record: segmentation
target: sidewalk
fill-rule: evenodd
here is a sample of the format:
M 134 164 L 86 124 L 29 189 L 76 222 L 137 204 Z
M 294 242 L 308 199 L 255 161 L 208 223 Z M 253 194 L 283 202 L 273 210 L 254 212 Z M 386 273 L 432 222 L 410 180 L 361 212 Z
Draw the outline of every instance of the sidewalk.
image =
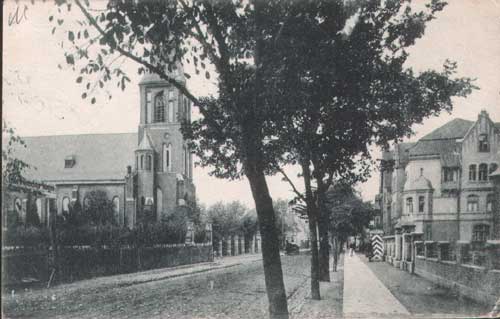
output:
M 351 257 L 347 255 L 344 259 L 344 283 L 343 306 L 343 313 L 345 318 L 387 317 L 410 317 L 410 313 L 394 296 L 364 263 L 355 255 Z

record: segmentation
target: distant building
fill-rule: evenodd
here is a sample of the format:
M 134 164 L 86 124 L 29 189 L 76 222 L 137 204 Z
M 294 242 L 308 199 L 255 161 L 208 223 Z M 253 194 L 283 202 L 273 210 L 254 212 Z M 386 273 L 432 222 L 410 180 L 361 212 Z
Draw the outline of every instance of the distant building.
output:
M 385 151 L 382 156 L 380 174 L 380 191 L 376 198 L 382 212 L 382 223 L 385 234 L 406 233 L 427 241 L 452 241 L 480 242 L 499 237 L 500 193 L 500 124 L 492 121 L 486 111 L 482 111 L 476 121 L 454 119 L 414 143 L 397 143 L 392 150 Z
M 133 228 L 138 219 L 147 214 L 157 220 L 174 212 L 175 207 L 195 202 L 195 187 L 192 181 L 193 168 L 192 155 L 180 131 L 182 119 L 191 120 L 191 102 L 169 83 L 152 74 L 146 74 L 140 82 L 140 121 L 137 133 L 68 135 L 23 137 L 27 147 L 16 152 L 16 156 L 34 167 L 24 174 L 30 180 L 52 186 L 53 190 L 30 198 L 22 192 L 4 194 L 3 216 L 7 216 L 7 211 L 16 212 L 22 219 L 25 214 L 28 200 L 35 200 L 41 223 L 48 224 L 54 214 L 62 215 L 66 211 L 78 200 L 85 209 L 87 194 L 93 190 L 104 190 L 113 203 L 116 223 Z M 177 71 L 177 80 L 186 83 L 182 72 Z M 119 115 L 111 120 L 120 121 Z

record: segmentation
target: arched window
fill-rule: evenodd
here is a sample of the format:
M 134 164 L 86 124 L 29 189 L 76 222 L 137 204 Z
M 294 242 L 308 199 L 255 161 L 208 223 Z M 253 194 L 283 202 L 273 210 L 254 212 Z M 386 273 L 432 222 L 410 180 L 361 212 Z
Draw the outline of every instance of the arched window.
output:
M 36 207 L 36 209 L 40 222 L 44 222 L 42 220 L 42 200 L 41 198 L 37 198 L 35 201 Z
M 156 95 L 154 101 L 154 121 L 157 122 L 165 122 L 165 109 L 164 92 L 162 91 L 157 94 Z
M 113 197 L 112 201 L 114 217 L 115 221 L 118 221 L 119 219 L 120 205 L 120 201 L 118 196 L 114 196 L 116 197 Z
M 135 162 L 136 170 L 140 169 L 139 168 L 139 157 L 140 156 L 136 155 L 136 164 Z
M 144 167 L 144 155 L 141 155 L 140 158 L 140 169 L 142 170 Z
M 496 198 L 495 194 L 491 193 L 492 194 L 488 194 L 487 197 L 486 204 L 487 202 L 486 208 L 487 212 L 492 212 L 496 210 Z
M 14 207 L 15 211 L 18 213 L 19 217 L 22 211 L 22 202 L 20 198 L 15 198 L 14 203 Z
M 174 105 L 174 101 L 169 101 L 168 104 L 168 121 L 172 123 L 172 122 L 176 122 L 176 119 L 174 117 L 175 106 Z
M 170 171 L 171 169 L 171 144 L 167 144 L 169 145 L 163 144 L 163 171 L 166 172 Z
M 147 90 L 146 93 L 146 101 L 145 116 L 145 120 L 146 124 L 151 123 L 151 110 L 152 96 L 152 92 L 149 90 Z
M 188 169 L 189 165 L 188 160 L 188 152 L 186 147 L 184 145 L 183 149 L 184 165 L 184 173 L 187 177 L 188 175 Z
M 473 164 L 469 166 L 469 180 L 471 181 L 475 181 L 476 179 L 476 166 L 477 165 Z
M 482 162 L 479 166 L 478 175 L 478 180 L 481 181 L 487 181 L 488 179 L 488 168 L 487 164 L 483 163 Z
M 476 195 L 469 195 L 467 198 L 467 211 L 470 212 L 477 212 L 479 209 L 479 197 Z
M 156 215 L 158 216 L 162 216 L 163 208 L 163 194 L 161 188 L 158 187 L 156 190 Z
M 147 155 L 146 158 L 146 165 L 145 169 L 148 171 L 150 171 L 152 167 L 152 157 L 151 155 Z
M 188 99 L 186 98 L 184 98 L 184 112 L 185 120 L 189 121 L 190 116 L 189 116 Z
M 406 199 L 406 210 L 407 214 L 409 214 L 413 213 L 413 198 L 410 197 Z
M 498 167 L 499 166 L 495 163 L 491 163 L 489 167 L 489 173 L 488 176 L 489 174 L 490 176 L 493 172 L 495 172 Z M 490 177 L 491 180 L 491 175 Z
M 479 242 L 484 242 L 488 239 L 489 235 L 489 225 L 483 224 L 478 224 L 473 227 L 472 241 Z
M 479 137 L 478 151 L 481 152 L 489 152 L 489 146 L 488 135 L 486 134 L 481 134 Z
M 64 197 L 62 201 L 62 212 L 67 213 L 69 213 L 69 209 L 70 199 L 68 197 Z

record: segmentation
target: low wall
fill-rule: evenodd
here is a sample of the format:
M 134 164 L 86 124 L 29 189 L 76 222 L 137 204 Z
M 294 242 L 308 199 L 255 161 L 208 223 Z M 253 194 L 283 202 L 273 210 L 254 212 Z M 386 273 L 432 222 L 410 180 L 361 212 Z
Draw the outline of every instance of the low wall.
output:
M 165 245 L 152 247 L 136 248 L 132 247 L 110 248 L 97 248 L 88 246 L 70 247 L 61 247 L 58 252 L 58 259 L 56 280 L 65 282 L 109 275 L 127 273 L 158 268 L 173 267 L 182 265 L 213 261 L 212 245 L 204 244 L 187 245 L 183 244 Z M 52 251 L 46 249 L 37 251 L 25 249 L 18 249 L 14 250 L 4 250 L 2 254 L 2 282 L 7 286 L 21 285 L 35 282 L 46 283 L 49 279 L 54 260 Z
M 455 261 L 441 261 L 436 258 L 428 258 L 421 256 L 416 256 L 414 271 L 417 275 L 421 276 L 439 285 L 452 289 L 461 295 L 487 305 L 493 306 L 500 295 L 500 270 L 496 269 L 488 269 L 484 267 L 464 264 L 459 264 Z

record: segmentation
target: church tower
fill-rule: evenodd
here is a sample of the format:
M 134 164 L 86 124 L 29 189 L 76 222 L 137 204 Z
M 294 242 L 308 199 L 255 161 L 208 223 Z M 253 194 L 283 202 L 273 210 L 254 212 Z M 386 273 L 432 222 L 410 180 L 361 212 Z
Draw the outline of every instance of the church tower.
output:
M 180 91 L 157 75 L 147 73 L 139 83 L 140 91 L 140 122 L 138 130 L 138 147 L 136 151 L 137 191 L 137 213 L 143 216 L 153 216 L 158 221 L 174 212 L 176 207 L 190 204 L 195 201 L 195 190 L 192 180 L 192 156 L 187 144 L 180 131 L 182 120 L 191 120 L 191 103 Z M 179 68 L 173 72 L 179 82 L 186 83 L 182 70 Z

